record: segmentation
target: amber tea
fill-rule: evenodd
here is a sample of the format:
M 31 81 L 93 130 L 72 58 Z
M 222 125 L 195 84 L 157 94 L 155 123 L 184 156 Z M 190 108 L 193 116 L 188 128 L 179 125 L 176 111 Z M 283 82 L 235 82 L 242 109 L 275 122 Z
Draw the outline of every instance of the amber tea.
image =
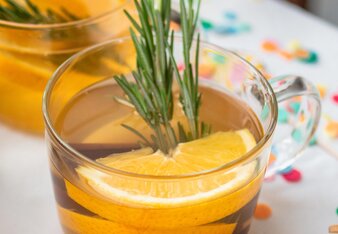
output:
M 14 23 L 11 17 L 4 18 L 4 12 L 0 16 L 0 120 L 10 125 L 30 132 L 39 133 L 43 132 L 43 122 L 41 110 L 42 95 L 47 82 L 59 65 L 75 53 L 87 47 L 111 38 L 118 38 L 128 35 L 129 23 L 124 14 L 122 9 L 132 9 L 132 4 L 126 0 L 102 0 L 98 1 L 84 0 L 32 0 L 31 2 L 40 12 L 45 17 L 39 22 L 40 16 L 25 17 Z M 32 15 L 33 10 L 23 1 L 13 1 Z M 4 0 L 0 0 L 0 5 L 9 9 L 14 12 L 18 12 Z M 82 79 L 80 74 L 77 79 Z
M 224 175 L 220 175 L 199 181 L 182 181 L 177 184 L 173 182 L 167 185 L 150 181 L 144 182 L 139 182 L 122 178 L 117 178 L 112 182 L 93 169 L 78 166 L 75 170 L 76 176 L 67 177 L 74 172 L 68 171 L 71 167 L 66 160 L 60 160 L 59 154 L 55 151 L 50 156 L 57 205 L 62 225 L 66 233 L 209 233 L 247 233 L 256 203 L 263 174 L 258 161 L 254 160 L 239 171 Z M 185 163 L 169 165 L 161 167 L 162 173 L 158 172 L 159 168 L 153 168 L 149 163 L 142 164 L 142 158 L 150 157 L 146 149 L 140 149 L 140 139 L 133 133 L 121 125 L 125 124 L 134 127 L 143 132 L 151 131 L 130 106 L 119 102 L 115 97 L 123 97 L 123 93 L 113 80 L 107 80 L 84 90 L 73 98 L 62 112 L 56 122 L 56 128 L 66 142 L 87 157 L 107 166 L 131 172 L 137 172 L 146 175 L 182 175 L 185 170 L 198 171 L 192 163 L 189 169 Z M 240 131 L 247 144 L 258 142 L 262 136 L 262 128 L 259 121 L 251 109 L 244 103 L 227 92 L 215 87 L 209 81 L 204 81 L 200 88 L 203 98 L 200 114 L 202 120 L 211 123 L 213 132 L 233 132 L 227 138 L 214 137 L 210 150 L 217 150 L 217 140 L 222 139 L 221 144 L 227 144 L 226 139 L 236 141 L 235 131 Z M 197 151 L 203 147 L 196 144 L 194 153 L 196 158 L 206 153 Z M 115 192 L 126 187 L 130 189 L 131 195 Z M 181 116 L 180 110 L 175 110 L 175 117 L 173 121 L 177 121 Z M 222 189 L 222 181 L 225 185 L 230 180 L 234 180 Z M 138 194 L 137 190 L 142 191 L 143 196 L 132 196 Z M 207 144 L 200 142 L 206 151 Z M 199 164 L 208 163 L 201 160 Z M 233 150 L 240 146 L 234 145 Z M 109 185 L 112 190 L 104 187 Z M 132 154 L 138 154 L 134 159 Z M 156 197 L 152 202 L 151 196 Z M 134 168 L 143 168 L 139 170 Z

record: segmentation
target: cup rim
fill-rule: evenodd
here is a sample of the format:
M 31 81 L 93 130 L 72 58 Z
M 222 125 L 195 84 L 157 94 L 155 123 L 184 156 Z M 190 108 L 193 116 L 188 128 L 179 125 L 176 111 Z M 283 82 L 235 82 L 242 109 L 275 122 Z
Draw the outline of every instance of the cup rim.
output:
M 109 174 L 118 174 L 122 176 L 127 176 L 135 178 L 139 178 L 168 180 L 185 179 L 203 176 L 229 170 L 256 158 L 260 152 L 264 149 L 265 145 L 270 142 L 277 124 L 277 117 L 278 111 L 277 100 L 272 87 L 270 84 L 260 71 L 238 54 L 230 50 L 222 48 L 221 47 L 208 42 L 201 41 L 199 45 L 214 49 L 223 54 L 229 54 L 237 58 L 251 69 L 259 80 L 264 86 L 270 97 L 269 101 L 271 108 L 271 119 L 267 128 L 263 136 L 252 149 L 237 159 L 233 161 L 211 169 L 193 173 L 180 175 L 161 176 L 153 175 L 146 175 L 129 172 L 109 167 L 99 163 L 87 157 L 72 147 L 71 145 L 64 141 L 54 128 L 48 112 L 48 102 L 54 86 L 65 70 L 71 65 L 73 61 L 76 61 L 83 56 L 93 51 L 112 44 L 121 43 L 127 40 L 131 40 L 130 36 L 121 38 L 114 39 L 100 43 L 85 49 L 75 54 L 68 59 L 57 69 L 49 80 L 44 91 L 42 108 L 46 131 L 46 134 L 49 134 L 59 143 L 63 150 L 85 163 L 85 164 Z M 177 39 L 182 41 L 180 36 L 175 36 L 175 41 Z
M 132 0 L 124 0 L 124 3 L 110 10 L 94 16 L 83 19 L 68 22 L 52 24 L 39 24 L 23 23 L 11 22 L 13 21 L 0 20 L 0 27 L 7 27 L 16 29 L 21 30 L 38 30 L 61 29 L 65 29 L 73 27 L 79 27 L 89 25 L 100 20 L 103 20 L 111 15 L 112 15 L 118 11 L 124 9 L 124 8 L 127 4 L 131 3 Z

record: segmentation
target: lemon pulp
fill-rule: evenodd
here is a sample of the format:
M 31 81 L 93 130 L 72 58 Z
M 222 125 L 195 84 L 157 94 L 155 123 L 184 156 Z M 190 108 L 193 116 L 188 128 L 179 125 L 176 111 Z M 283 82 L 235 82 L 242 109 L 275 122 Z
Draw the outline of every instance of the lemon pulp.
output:
M 232 233 L 232 231 L 224 231 L 235 227 L 235 225 L 223 225 L 209 226 L 210 224 L 234 213 L 254 198 L 259 190 L 263 172 L 258 170 L 258 163 L 254 160 L 241 166 L 225 171 L 216 172 L 192 179 L 183 179 L 163 181 L 139 179 L 128 176 L 106 174 L 89 167 L 81 167 L 77 168 L 78 175 L 85 188 L 81 189 L 65 180 L 68 196 L 80 205 L 98 216 L 90 222 L 85 222 L 95 227 L 105 222 L 106 234 L 110 229 L 122 228 L 126 226 L 132 230 L 149 230 L 155 233 L 165 233 L 164 230 L 177 230 L 171 233 L 182 233 L 178 230 L 187 230 L 183 233 L 199 233 Z M 132 173 L 161 176 L 176 176 L 196 173 L 213 169 L 228 163 L 234 162 L 255 146 L 256 142 L 249 130 L 246 129 L 234 132 L 220 132 L 212 134 L 208 137 L 178 145 L 171 158 L 147 148 L 123 154 L 115 154 L 96 161 L 110 167 Z M 80 214 L 67 212 L 72 218 L 73 222 L 78 223 L 84 222 L 84 218 Z M 210 228 L 209 232 L 204 229 L 197 229 L 206 227 Z

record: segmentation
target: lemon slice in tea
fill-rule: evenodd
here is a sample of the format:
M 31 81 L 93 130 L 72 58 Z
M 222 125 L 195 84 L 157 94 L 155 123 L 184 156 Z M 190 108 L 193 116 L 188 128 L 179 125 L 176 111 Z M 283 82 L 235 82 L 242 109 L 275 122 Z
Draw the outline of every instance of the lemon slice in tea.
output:
M 200 226 L 193 227 L 189 227 L 177 229 L 166 229 L 168 230 L 160 229 L 146 230 L 133 227 L 117 223 L 97 217 L 89 216 L 78 213 L 58 206 L 58 211 L 60 215 L 61 222 L 64 227 L 72 233 L 101 234 L 137 234 L 141 233 L 152 234 L 207 234 L 218 234 L 233 233 L 236 227 L 236 224 L 232 224 L 218 223 Z
M 83 191 L 66 181 L 68 195 L 76 202 L 92 212 L 108 220 L 141 228 L 175 228 L 202 225 L 217 221 L 237 211 L 251 200 L 257 194 L 262 176 L 258 171 L 256 161 L 254 160 L 242 166 L 223 172 L 212 173 L 203 177 L 167 180 L 139 179 L 126 176 L 112 176 L 88 167 L 78 167 L 77 171 L 81 180 L 88 187 L 87 191 Z M 99 159 L 97 161 L 107 166 L 128 172 L 145 175 L 168 176 L 177 176 L 196 173 L 212 169 L 234 161 L 242 156 L 256 145 L 255 140 L 249 130 L 245 129 L 234 132 L 218 132 L 207 137 L 186 143 L 180 143 L 173 153 L 171 158 L 164 155 L 159 151 L 154 152 L 149 148 Z

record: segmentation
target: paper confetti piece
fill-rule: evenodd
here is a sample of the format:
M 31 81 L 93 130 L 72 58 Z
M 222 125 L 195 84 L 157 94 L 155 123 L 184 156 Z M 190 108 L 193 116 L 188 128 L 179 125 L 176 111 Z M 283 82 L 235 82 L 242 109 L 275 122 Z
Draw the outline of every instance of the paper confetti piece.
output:
M 316 86 L 321 98 L 323 99 L 325 97 L 327 93 L 327 87 L 325 85 L 321 84 L 317 84 Z
M 183 63 L 181 63 L 177 65 L 177 67 L 179 71 L 183 71 L 185 67 Z
M 293 139 L 297 142 L 300 142 L 298 143 L 302 142 L 303 138 L 303 134 L 301 130 L 297 129 L 294 129 L 291 134 Z
M 266 40 L 264 41 L 263 41 L 262 45 L 262 49 L 268 52 L 274 52 L 278 50 L 279 48 L 278 44 L 275 42 L 271 40 Z
M 332 97 L 333 102 L 336 104 L 338 104 L 338 93 L 335 93 Z
M 278 173 L 281 174 L 285 174 L 291 172 L 293 170 L 292 166 L 289 166 L 285 168 L 281 170 L 280 169 Z
M 289 120 L 289 114 L 284 108 L 280 107 L 279 109 L 278 107 L 278 123 L 287 123 Z
M 227 59 L 223 56 L 218 54 L 212 54 L 212 58 L 215 63 L 221 64 L 225 64 L 226 60 Z
M 223 21 L 215 23 L 209 20 L 205 19 L 201 19 L 200 22 L 201 27 L 205 32 L 210 31 L 223 35 L 231 35 L 251 31 L 251 26 L 249 23 L 240 21 L 239 18 L 235 12 L 231 11 L 225 11 L 223 15 Z
M 312 146 L 313 146 L 317 144 L 317 137 L 315 136 L 310 140 L 309 145 Z
M 296 51 L 300 49 L 301 49 L 301 45 L 300 41 L 293 39 L 295 40 L 291 40 L 287 45 L 287 49 L 291 51 Z
M 278 50 L 278 54 L 283 58 L 287 60 L 291 60 L 295 57 L 294 56 L 293 54 L 289 52 L 284 50 L 280 50 L 279 52 Z
M 214 24 L 211 22 L 207 20 L 203 19 L 200 20 L 201 25 L 204 30 L 210 30 L 214 28 Z
M 264 203 L 261 203 L 257 204 L 254 214 L 254 217 L 257 219 L 261 220 L 265 220 L 271 217 L 272 215 L 272 210 L 270 206 Z
M 304 123 L 306 119 L 305 116 L 305 115 L 302 111 L 299 115 L 299 119 L 300 123 Z
M 182 29 L 181 28 L 180 24 L 177 23 L 173 21 L 171 21 L 170 24 L 170 28 L 176 32 L 178 32 Z
M 301 103 L 299 102 L 293 102 L 289 103 L 289 104 L 287 109 L 291 112 L 294 113 L 298 113 L 300 109 L 301 105 Z
M 224 15 L 225 19 L 230 20 L 237 20 L 238 17 L 236 13 L 232 11 L 225 11 L 223 15 Z
M 300 61 L 305 63 L 312 64 L 317 63 L 318 61 L 318 57 L 317 53 L 313 51 L 309 51 L 309 54 L 307 58 L 299 58 Z
M 299 49 L 297 50 L 293 53 L 296 58 L 305 59 L 309 58 L 310 54 L 310 52 L 306 50 L 302 49 Z
M 269 106 L 265 104 L 260 115 L 262 119 L 262 120 L 266 120 L 269 116 L 270 114 L 270 110 Z
M 199 65 L 199 76 L 203 77 L 204 78 L 208 78 L 213 77 L 211 76 L 215 73 L 216 67 L 212 64 L 203 64 L 203 63 Z
M 336 213 L 338 216 L 338 208 L 337 206 Z
M 338 224 L 334 225 L 331 225 L 329 228 L 329 233 L 338 233 Z
M 236 34 L 238 31 L 236 27 L 232 26 L 228 26 L 218 25 L 220 26 L 216 26 L 214 29 L 215 32 L 219 34 Z
M 302 177 L 300 172 L 298 170 L 294 169 L 293 168 L 290 172 L 282 174 L 282 175 L 286 181 L 294 183 L 294 182 L 298 182 L 301 181 Z
M 273 164 L 276 160 L 276 156 L 272 153 L 271 152 L 269 159 L 268 165 L 269 165 Z
M 325 130 L 324 128 L 326 135 L 327 135 L 332 138 L 338 138 L 338 122 L 336 121 L 330 120 L 325 127 Z

